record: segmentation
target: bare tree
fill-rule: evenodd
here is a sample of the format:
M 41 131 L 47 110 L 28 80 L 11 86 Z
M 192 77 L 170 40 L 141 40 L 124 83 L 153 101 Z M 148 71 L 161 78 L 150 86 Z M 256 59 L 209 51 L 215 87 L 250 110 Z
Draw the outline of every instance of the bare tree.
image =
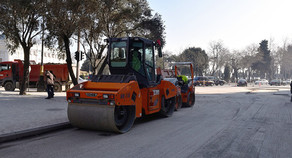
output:
M 258 48 L 256 44 L 252 44 L 248 46 L 242 51 L 241 50 L 242 56 L 240 61 L 241 69 L 242 67 L 243 71 L 247 71 L 245 78 L 250 82 L 251 80 L 252 77 L 253 79 L 253 74 L 252 65 L 256 60 L 256 56 L 257 50 Z
M 209 47 L 209 53 L 208 51 L 210 61 L 211 69 L 211 75 L 215 75 L 216 72 L 218 74 L 216 75 L 220 77 L 222 67 L 223 67 L 228 59 L 229 50 L 226 48 L 221 40 L 217 41 L 214 41 L 210 42 Z
M 290 45 L 288 45 L 286 49 L 286 50 L 283 51 L 282 61 L 280 62 L 282 63 L 281 66 L 281 74 L 283 74 L 283 78 L 285 79 L 290 78 L 292 77 L 292 61 L 291 63 L 292 59 L 292 44 Z
M 234 50 L 230 55 L 230 62 L 231 62 L 230 64 L 232 68 L 232 80 L 233 82 L 237 82 L 238 78 L 239 78 L 238 71 L 240 68 L 241 52 L 236 50 Z
M 273 70 L 275 74 L 282 74 L 283 76 L 283 78 L 288 78 L 292 77 L 292 76 L 289 76 L 289 69 L 292 67 L 289 67 L 290 64 L 292 60 L 289 56 L 288 50 L 289 42 L 288 38 L 284 38 L 286 39 L 283 39 L 283 44 L 282 46 L 278 46 L 276 51 L 272 51 L 271 54 L 273 61 L 273 66 L 274 66 Z

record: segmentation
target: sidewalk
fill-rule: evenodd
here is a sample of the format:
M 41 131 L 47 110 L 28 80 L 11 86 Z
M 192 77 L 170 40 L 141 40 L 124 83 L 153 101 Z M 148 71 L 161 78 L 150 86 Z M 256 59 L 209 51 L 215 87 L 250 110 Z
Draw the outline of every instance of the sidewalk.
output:
M 41 129 L 44 127 L 49 127 L 53 125 L 60 124 L 68 124 L 67 113 L 67 109 L 66 92 L 55 92 L 55 97 L 51 99 L 44 99 L 48 96 L 46 92 L 36 92 L 36 89 L 29 89 L 30 91 L 25 95 L 19 95 L 19 90 L 12 92 L 5 91 L 1 86 L 0 91 L 0 136 L 1 138 L 8 135 L 20 133 L 23 131 L 27 132 L 33 129 Z
M 291 94 L 290 95 L 290 90 L 286 89 L 279 89 L 279 91 L 275 92 L 274 95 L 285 95 L 290 96 Z

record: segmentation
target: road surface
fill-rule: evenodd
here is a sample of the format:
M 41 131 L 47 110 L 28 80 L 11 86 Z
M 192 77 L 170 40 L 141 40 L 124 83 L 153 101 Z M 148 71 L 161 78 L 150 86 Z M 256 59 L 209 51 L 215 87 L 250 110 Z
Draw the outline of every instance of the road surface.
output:
M 229 158 L 251 158 L 258 157 L 262 158 L 277 157 L 284 158 L 291 157 L 292 153 L 292 105 L 289 95 L 284 93 L 276 96 L 278 89 L 264 88 L 260 90 L 242 87 L 234 87 L 224 86 L 222 87 L 197 87 L 196 103 L 194 107 L 181 109 L 171 117 L 167 118 L 163 118 L 154 115 L 146 118 L 136 120 L 134 126 L 128 133 L 122 134 L 117 134 L 105 132 L 83 130 L 75 128 L 17 141 L 6 143 L 0 145 L 0 158 L 32 157 L 51 158 L 57 157 L 68 158 L 76 157 L 79 158 L 92 157 L 111 158 L 115 157 L 124 158 L 152 158 L 156 157 L 175 158 L 212 158 L 216 157 Z

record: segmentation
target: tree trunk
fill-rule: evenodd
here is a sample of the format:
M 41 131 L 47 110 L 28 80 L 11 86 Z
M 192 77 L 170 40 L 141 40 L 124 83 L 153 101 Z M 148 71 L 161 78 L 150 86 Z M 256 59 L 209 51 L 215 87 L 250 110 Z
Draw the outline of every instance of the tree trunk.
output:
M 251 67 L 249 67 L 248 70 L 248 81 L 251 82 Z
M 233 71 L 235 71 L 235 82 L 237 82 L 238 78 L 238 69 L 237 68 Z
M 215 72 L 215 62 L 213 62 L 211 75 L 214 76 Z
M 20 85 L 20 91 L 19 95 L 26 95 L 26 91 L 28 83 L 29 71 L 29 63 L 30 65 L 29 61 L 30 49 L 31 48 L 23 46 L 24 54 L 24 59 L 23 74 Z
M 106 56 L 101 57 L 100 59 L 96 59 L 94 65 L 95 63 L 94 68 L 93 74 L 95 75 L 99 73 L 98 70 L 98 68 L 102 67 L 103 61 L 105 60 Z
M 102 65 L 101 65 L 99 70 L 98 71 L 97 75 L 102 75 L 104 69 L 107 63 L 108 56 L 107 58 L 107 55 L 103 61 L 102 60 Z
M 77 85 L 78 83 L 78 82 L 73 71 L 72 66 L 71 54 L 70 49 L 69 38 L 65 35 L 64 34 L 63 38 L 65 46 L 66 55 L 66 59 L 68 71 L 74 85 Z

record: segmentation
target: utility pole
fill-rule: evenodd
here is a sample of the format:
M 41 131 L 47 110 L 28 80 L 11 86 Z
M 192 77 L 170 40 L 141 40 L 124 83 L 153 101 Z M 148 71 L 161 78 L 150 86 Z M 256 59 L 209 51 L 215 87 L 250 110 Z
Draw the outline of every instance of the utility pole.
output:
M 41 63 L 40 74 L 39 81 L 37 87 L 37 91 L 40 92 L 45 91 L 44 78 L 44 74 L 43 76 L 44 72 L 43 60 L 44 44 L 44 21 L 42 24 L 42 34 L 41 49 Z
M 78 82 L 79 76 L 79 62 L 81 54 L 80 53 L 80 29 L 78 32 L 77 46 L 77 50 L 78 56 L 77 54 L 78 57 L 76 69 L 76 78 Z
M 162 56 L 162 58 L 163 62 L 162 60 L 163 65 L 163 69 L 165 69 L 164 57 L 164 53 Z

